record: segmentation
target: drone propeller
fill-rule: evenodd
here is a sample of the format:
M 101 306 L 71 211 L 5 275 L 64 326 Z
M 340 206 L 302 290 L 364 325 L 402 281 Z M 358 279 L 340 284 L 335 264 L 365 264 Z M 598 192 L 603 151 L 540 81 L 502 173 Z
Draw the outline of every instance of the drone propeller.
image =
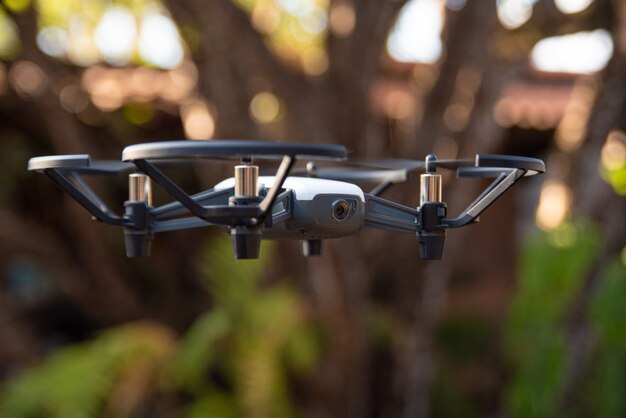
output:
M 319 168 L 315 163 L 307 165 L 306 172 L 310 177 L 335 178 L 349 181 L 352 177 L 355 181 L 368 180 L 375 181 L 383 177 L 385 172 L 391 173 L 392 176 L 400 172 L 407 172 L 422 170 L 433 172 L 439 168 L 451 170 L 457 170 L 460 176 L 477 177 L 483 172 L 488 178 L 490 174 L 499 170 L 518 168 L 526 170 L 532 174 L 545 172 L 545 165 L 540 159 L 505 155 L 478 154 L 472 159 L 450 159 L 440 160 L 430 153 L 425 160 L 398 159 L 394 158 L 376 159 L 355 158 L 347 160 L 340 166 Z M 479 167 L 482 170 L 474 170 Z
M 353 159 L 349 160 L 344 164 L 359 167 L 364 167 L 378 169 L 395 170 L 412 171 L 425 169 L 427 164 L 425 160 L 395 159 L 397 158 L 388 158 L 384 159 Z M 461 167 L 474 166 L 474 161 L 469 159 L 448 159 L 446 160 L 435 160 L 429 163 L 431 168 L 440 168 L 452 170 L 455 170 Z
M 426 169 L 426 161 L 403 159 L 388 158 L 384 159 L 366 159 L 356 158 L 344 161 L 341 166 L 327 167 L 319 167 L 314 163 L 309 163 L 305 170 L 296 171 L 297 174 L 306 174 L 312 177 L 329 178 L 339 180 L 352 181 L 377 181 L 388 176 L 396 177 L 403 172 L 402 181 L 406 180 L 406 176 L 409 172 Z M 455 170 L 464 167 L 470 167 L 475 164 L 474 160 L 464 159 L 460 160 L 435 160 L 429 163 L 431 168 L 442 168 L 451 170 Z
M 516 168 L 526 170 L 525 176 L 545 172 L 545 167 L 543 161 L 533 158 L 499 155 L 478 154 L 472 159 L 452 159 L 438 160 L 432 153 L 423 160 L 397 159 L 393 158 L 375 159 L 368 159 L 358 158 L 347 160 L 340 166 L 320 167 L 314 162 L 309 162 L 304 170 L 295 171 L 294 174 L 312 177 L 357 183 L 379 183 L 369 194 L 379 195 L 393 184 L 408 181 L 409 173 L 422 170 L 428 173 L 435 173 L 438 168 L 456 171 L 459 178 L 468 178 L 473 177 L 492 178 Z
M 296 171 L 295 174 L 309 177 L 333 180 L 357 183 L 358 182 L 370 183 L 386 181 L 403 182 L 407 180 L 407 170 L 400 169 L 370 168 L 344 166 L 326 167 L 320 167 L 315 163 L 309 162 L 305 170 Z

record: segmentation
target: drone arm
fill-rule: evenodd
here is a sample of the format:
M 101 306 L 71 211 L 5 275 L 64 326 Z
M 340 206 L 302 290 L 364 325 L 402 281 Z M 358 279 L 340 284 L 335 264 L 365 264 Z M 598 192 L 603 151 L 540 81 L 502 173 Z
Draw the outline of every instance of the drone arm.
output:
M 178 202 L 174 202 L 155 209 L 152 214 L 155 220 L 152 224 L 151 229 L 155 233 L 212 226 L 224 226 L 207 221 L 194 216 L 176 219 L 157 220 L 160 217 L 164 217 L 167 211 L 167 215 L 178 215 L 186 212 Z M 291 191 L 287 191 L 280 194 L 276 200 L 272 212 L 272 224 L 275 225 L 290 219 L 292 214 L 292 207 L 291 202 L 293 197 Z M 214 199 L 222 199 L 226 196 L 232 195 L 233 188 L 216 191 L 212 190 L 193 195 L 194 199 L 202 203 L 207 203 Z M 154 212 L 162 208 L 168 209 L 166 211 L 162 210 L 157 213 L 158 217 L 154 217 Z
M 55 168 L 43 169 L 43 172 L 82 206 L 93 216 L 98 220 L 107 224 L 128 226 L 129 220 L 116 215 L 100 200 L 92 189 L 80 178 L 79 174 L 71 171 L 66 174 Z
M 290 190 L 286 190 L 278 195 L 272 208 L 271 213 L 271 226 L 284 222 L 292 218 L 293 210 L 294 193 Z
M 112 215 L 112 212 L 97 195 L 86 183 L 80 175 L 79 173 L 73 172 L 69 172 L 66 177 L 79 191 L 83 193 L 88 200 L 92 201 L 95 205 L 99 207 L 102 212 Z
M 233 195 L 234 188 L 231 188 L 219 190 L 212 189 L 201 192 L 191 196 L 193 200 L 202 205 L 224 205 L 228 204 L 228 198 Z M 151 215 L 158 220 L 187 213 L 189 210 L 178 201 L 175 201 L 155 208 L 151 211 Z
M 457 217 L 453 219 L 442 219 L 442 228 L 456 228 L 464 226 L 472 222 L 486 209 L 492 204 L 519 180 L 526 174 L 526 170 L 517 168 L 518 169 L 503 170 L 499 173 L 496 179 Z
M 188 218 L 175 219 L 155 222 L 152 226 L 151 230 L 156 233 L 180 230 L 187 229 L 197 228 L 209 226 L 215 226 L 215 224 L 209 222 L 196 217 L 186 217 Z
M 259 212 L 258 208 L 253 206 L 245 206 L 235 207 L 227 205 L 217 205 L 206 207 L 196 201 L 159 169 L 154 165 L 145 159 L 140 158 L 131 161 L 132 162 L 186 208 L 194 215 L 202 220 L 219 224 L 235 224 L 243 218 L 253 219 L 257 217 Z
M 415 209 L 369 194 L 365 194 L 365 226 L 390 231 L 416 233 L 419 222 L 419 212 Z
M 213 205 L 209 207 L 203 206 L 200 202 L 189 195 L 153 164 L 144 159 L 139 159 L 133 160 L 136 166 L 149 176 L 184 207 L 188 209 L 194 215 L 206 221 L 222 224 L 235 224 L 241 221 L 242 218 L 249 218 L 253 223 L 255 218 L 262 222 L 268 214 L 271 214 L 271 210 L 278 196 L 279 192 L 295 161 L 294 157 L 286 155 L 283 159 L 276 175 L 276 179 L 274 184 L 258 207 L 254 206 L 243 206 Z M 161 210 L 167 212 L 175 207 L 171 207 Z
M 204 207 L 190 196 L 175 183 L 157 167 L 144 159 L 137 159 L 132 162 L 158 184 L 168 193 L 178 201 L 192 213 L 200 218 L 206 218 L 206 211 Z
M 274 183 L 263 200 L 259 205 L 262 213 L 261 218 L 265 218 L 268 214 L 271 215 L 272 209 L 282 187 L 284 182 L 296 161 L 295 157 L 285 155 L 283 158 L 275 176 Z

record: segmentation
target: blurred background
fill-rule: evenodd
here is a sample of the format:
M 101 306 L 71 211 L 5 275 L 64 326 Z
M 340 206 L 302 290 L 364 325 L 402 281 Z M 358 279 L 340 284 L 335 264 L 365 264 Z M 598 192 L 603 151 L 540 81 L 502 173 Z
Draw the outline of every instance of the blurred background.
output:
M 626 1 L 608 0 L 3 0 L 0 9 L 0 417 L 459 417 L 626 417 L 626 333 L 624 326 L 626 275 Z M 179 231 L 158 236 L 150 259 L 125 259 L 121 230 L 98 223 L 46 178 L 25 171 L 28 157 L 47 154 L 88 153 L 98 159 L 119 159 L 124 145 L 174 138 L 197 140 L 217 138 L 270 139 L 346 145 L 353 156 L 420 158 L 433 151 L 441 158 L 465 157 L 477 153 L 507 153 L 544 158 L 549 173 L 522 181 L 483 215 L 481 224 L 449 232 L 444 262 L 421 262 L 415 237 L 371 230 L 326 244 L 322 258 L 302 258 L 296 242 L 265 242 L 260 260 L 234 262 L 228 238 L 213 230 Z M 189 189 L 205 190 L 230 173 L 230 166 L 212 162 L 177 171 L 175 178 Z M 452 213 L 458 213 L 486 184 L 446 177 L 444 196 Z M 94 179 L 95 190 L 119 208 L 127 193 L 126 178 Z M 416 179 L 389 191 L 388 197 L 412 207 L 419 203 Z

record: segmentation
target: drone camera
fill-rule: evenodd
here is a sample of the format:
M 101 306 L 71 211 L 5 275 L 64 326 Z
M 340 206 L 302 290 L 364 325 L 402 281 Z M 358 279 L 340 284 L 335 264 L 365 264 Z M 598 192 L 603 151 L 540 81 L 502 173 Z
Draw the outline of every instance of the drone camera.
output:
M 341 199 L 334 202 L 332 208 L 332 216 L 334 220 L 338 222 L 342 222 L 349 218 L 351 213 L 351 205 L 346 199 Z

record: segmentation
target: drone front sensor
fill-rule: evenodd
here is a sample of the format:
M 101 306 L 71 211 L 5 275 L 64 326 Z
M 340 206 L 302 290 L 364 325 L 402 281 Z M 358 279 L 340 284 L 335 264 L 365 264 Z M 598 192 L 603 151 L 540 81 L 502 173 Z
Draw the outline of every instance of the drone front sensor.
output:
M 258 258 L 261 239 L 283 239 L 300 240 L 304 256 L 321 255 L 323 240 L 350 236 L 365 227 L 416 234 L 422 259 L 442 259 L 446 230 L 472 224 L 482 212 L 523 176 L 544 173 L 544 163 L 539 159 L 497 155 L 478 155 L 472 160 L 438 160 L 431 154 L 424 161 L 396 160 L 347 161 L 344 166 L 319 168 L 314 162 L 308 162 L 306 172 L 291 173 L 297 159 L 345 160 L 347 152 L 344 146 L 302 144 L 259 141 L 213 140 L 209 141 L 169 141 L 132 145 L 124 149 L 121 162 L 92 162 L 88 155 L 72 155 L 36 157 L 29 161 L 29 170 L 44 173 L 87 210 L 96 220 L 123 227 L 127 257 L 148 256 L 155 234 L 168 231 L 211 226 L 223 229 L 231 235 L 235 258 Z M 189 195 L 158 167 L 161 162 L 176 159 L 190 160 L 200 158 L 230 158 L 240 160 L 233 168 L 233 176 L 200 193 Z M 448 218 L 446 205 L 442 198 L 442 179 L 436 168 L 454 169 L 459 177 L 494 178 L 493 182 L 457 218 Z M 129 194 L 121 217 L 110 210 L 83 180 L 82 175 L 112 175 L 129 171 Z M 420 177 L 420 206 L 412 208 L 379 196 L 394 183 L 407 181 L 409 171 L 424 170 Z M 254 160 L 281 160 L 279 168 L 274 176 L 261 176 Z M 159 206 L 153 206 L 152 189 L 153 181 L 173 198 L 172 202 Z M 378 185 L 367 194 L 355 183 L 374 182 Z

